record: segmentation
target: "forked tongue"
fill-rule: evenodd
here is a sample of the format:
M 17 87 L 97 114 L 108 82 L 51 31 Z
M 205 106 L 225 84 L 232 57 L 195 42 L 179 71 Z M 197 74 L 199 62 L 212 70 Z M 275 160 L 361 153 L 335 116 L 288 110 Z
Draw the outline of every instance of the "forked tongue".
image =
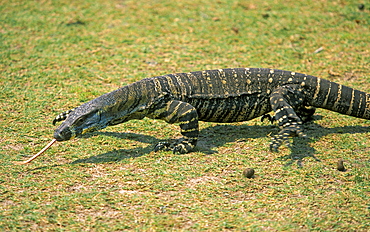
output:
M 15 164 L 19 165 L 23 165 L 29 163 L 43 153 L 54 144 L 57 140 L 55 139 L 53 139 L 50 143 L 45 146 L 42 150 L 32 157 L 25 161 L 18 161 L 12 162 Z

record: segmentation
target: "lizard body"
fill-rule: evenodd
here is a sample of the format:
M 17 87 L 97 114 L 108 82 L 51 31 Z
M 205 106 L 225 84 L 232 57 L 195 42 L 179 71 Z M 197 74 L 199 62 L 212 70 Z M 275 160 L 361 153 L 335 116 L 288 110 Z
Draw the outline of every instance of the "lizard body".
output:
M 74 109 L 62 113 L 55 118 L 53 122 L 66 120 L 55 130 L 54 138 L 60 141 L 68 140 L 86 132 L 95 131 L 133 119 L 141 119 L 145 117 L 164 120 L 169 123 L 179 123 L 183 138 L 172 144 L 163 141 L 156 145 L 155 150 L 172 150 L 177 153 L 188 153 L 196 146 L 199 132 L 198 121 L 229 123 L 234 122 L 247 121 L 274 111 L 275 115 L 270 120 L 276 120 L 281 129 L 279 133 L 272 138 L 270 149 L 275 151 L 292 136 L 304 136 L 302 123 L 312 116 L 317 108 L 323 108 L 343 114 L 365 119 L 370 119 L 370 94 L 320 78 L 304 74 L 280 70 L 260 68 L 235 68 L 171 74 L 143 79 L 94 99 Z

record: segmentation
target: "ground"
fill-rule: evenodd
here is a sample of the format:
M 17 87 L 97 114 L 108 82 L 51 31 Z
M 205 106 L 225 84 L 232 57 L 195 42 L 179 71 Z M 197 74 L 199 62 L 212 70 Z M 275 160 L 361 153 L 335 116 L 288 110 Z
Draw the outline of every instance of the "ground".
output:
M 201 123 L 201 137 L 195 152 L 183 155 L 174 155 L 170 152 L 152 152 L 154 146 L 158 141 L 179 137 L 179 127 L 154 120 L 133 121 L 66 142 L 58 143 L 29 165 L 17 166 L 11 162 L 26 159 L 36 153 L 52 139 L 54 127 L 51 123 L 56 115 L 100 95 L 143 78 L 176 72 L 185 72 L 209 69 L 244 67 L 260 67 L 281 69 L 309 74 L 370 92 L 369 60 L 370 16 L 370 4 L 356 1 L 315 1 L 308 4 L 304 1 L 230 1 L 226 0 L 172 1 L 117 1 L 1 1 L 0 6 L 0 81 L 0 129 L 0 230 L 5 231 L 235 231 L 366 231 L 370 226 L 370 162 L 369 121 L 318 109 L 313 121 L 304 126 L 308 139 L 293 139 L 291 148 L 282 147 L 279 153 L 269 152 L 270 138 L 279 131 L 276 126 L 256 119 L 248 122 L 229 124 Z M 254 168 L 255 178 L 245 178 L 242 173 L 247 168 Z M 344 159 L 345 172 L 338 171 L 336 165 L 339 159 Z

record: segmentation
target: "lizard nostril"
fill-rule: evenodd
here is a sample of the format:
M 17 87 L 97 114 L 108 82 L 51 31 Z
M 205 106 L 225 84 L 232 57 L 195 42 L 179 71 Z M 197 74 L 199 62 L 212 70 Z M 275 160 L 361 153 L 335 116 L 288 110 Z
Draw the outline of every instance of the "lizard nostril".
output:
M 57 131 L 55 131 L 54 134 L 54 138 L 58 141 L 63 141 L 64 140 L 61 134 Z
M 71 139 L 72 135 L 72 134 L 70 130 L 65 130 L 61 131 L 57 130 L 54 133 L 54 138 L 58 141 L 65 141 Z

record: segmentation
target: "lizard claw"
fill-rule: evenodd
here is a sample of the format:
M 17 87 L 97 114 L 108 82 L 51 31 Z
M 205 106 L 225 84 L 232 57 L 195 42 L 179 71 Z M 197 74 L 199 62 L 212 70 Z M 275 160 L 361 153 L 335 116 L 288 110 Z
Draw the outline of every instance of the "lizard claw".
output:
M 271 124 L 275 123 L 273 122 L 276 121 L 275 117 L 270 115 L 271 114 L 264 114 L 263 116 L 262 114 L 261 121 L 262 123 L 265 119 L 269 120 Z
M 173 153 L 185 154 L 191 151 L 192 151 L 195 146 L 192 142 L 187 140 L 184 140 L 180 142 L 181 143 L 176 144 L 173 150 Z
M 169 150 L 171 145 L 170 144 L 169 142 L 160 142 L 154 147 L 154 151 L 156 152 L 162 150 L 167 151 Z
M 303 133 L 303 129 L 302 129 L 301 125 L 300 125 L 296 123 L 292 124 L 285 126 L 278 134 L 273 137 L 270 146 L 270 151 L 274 152 L 278 152 L 278 148 L 284 143 L 287 144 L 288 147 L 290 147 L 289 137 L 298 137 L 307 138 L 307 135 Z

